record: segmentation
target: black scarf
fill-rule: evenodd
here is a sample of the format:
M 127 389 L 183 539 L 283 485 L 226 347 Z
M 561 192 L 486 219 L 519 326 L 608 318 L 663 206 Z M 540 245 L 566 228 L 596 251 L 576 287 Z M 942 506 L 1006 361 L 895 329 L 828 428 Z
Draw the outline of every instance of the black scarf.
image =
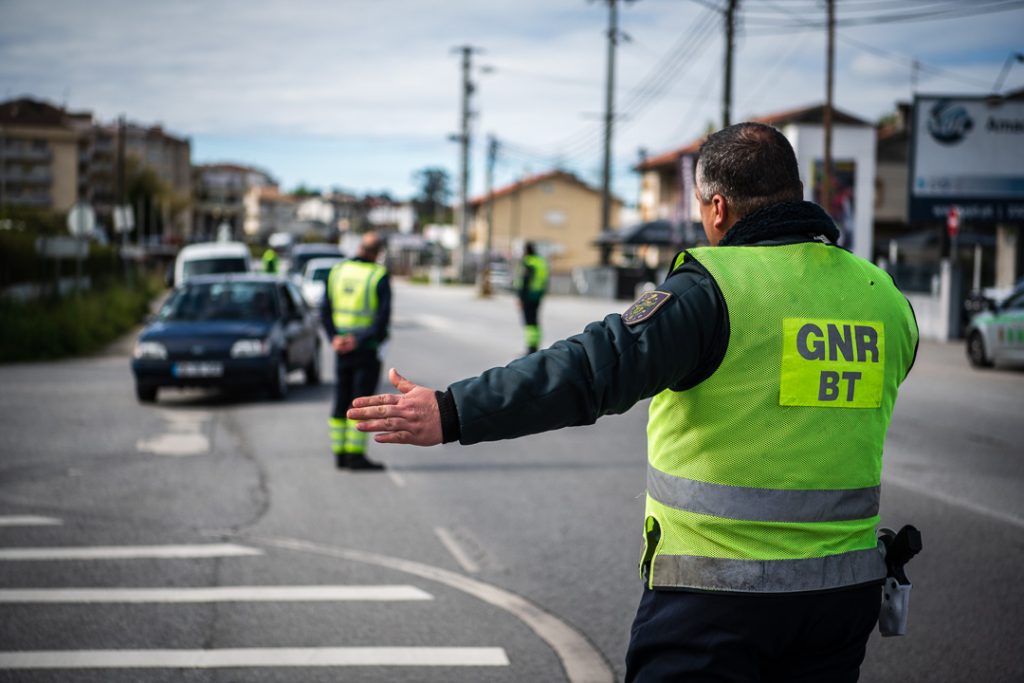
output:
M 728 231 L 718 246 L 737 246 L 770 240 L 801 236 L 815 239 L 822 237 L 833 243 L 838 243 L 840 231 L 830 216 L 819 206 L 811 202 L 784 202 L 757 209 L 741 219 Z

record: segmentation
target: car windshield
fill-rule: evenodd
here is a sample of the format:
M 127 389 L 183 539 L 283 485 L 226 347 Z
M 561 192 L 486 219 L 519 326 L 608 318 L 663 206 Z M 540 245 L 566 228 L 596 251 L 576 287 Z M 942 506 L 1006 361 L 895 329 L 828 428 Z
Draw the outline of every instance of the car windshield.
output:
M 332 268 L 328 267 L 323 268 L 318 268 L 314 270 L 310 278 L 312 281 L 326 283 L 329 277 Z
M 245 258 L 233 257 L 223 257 L 221 258 L 216 258 L 193 260 L 186 261 L 183 265 L 183 277 L 187 278 L 200 275 L 218 274 L 227 273 L 246 272 L 247 268 L 247 264 Z
M 175 294 L 165 305 L 159 314 L 162 320 L 186 321 L 229 320 L 253 320 L 268 321 L 279 317 L 272 283 L 238 282 L 217 282 L 215 283 L 189 284 Z
M 293 256 L 291 267 L 292 271 L 301 273 L 304 270 L 306 263 L 315 258 L 336 258 L 340 257 L 340 250 L 335 250 L 326 249 L 322 251 L 300 253 Z

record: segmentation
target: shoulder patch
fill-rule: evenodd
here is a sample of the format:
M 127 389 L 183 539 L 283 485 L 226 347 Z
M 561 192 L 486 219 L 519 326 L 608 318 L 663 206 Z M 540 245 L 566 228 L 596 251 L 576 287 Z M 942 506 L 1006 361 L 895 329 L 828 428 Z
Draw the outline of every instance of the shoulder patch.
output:
M 627 325 L 634 325 L 649 319 L 663 304 L 671 298 L 671 293 L 654 290 L 645 293 L 638 299 L 634 302 L 626 312 L 622 314 L 622 320 Z

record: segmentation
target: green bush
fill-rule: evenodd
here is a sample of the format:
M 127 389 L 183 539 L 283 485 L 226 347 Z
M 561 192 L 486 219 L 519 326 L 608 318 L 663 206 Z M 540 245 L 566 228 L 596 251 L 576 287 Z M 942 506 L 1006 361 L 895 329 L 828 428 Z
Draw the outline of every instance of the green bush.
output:
M 143 319 L 148 311 L 149 302 L 159 289 L 159 284 L 151 280 L 144 280 L 134 287 L 118 285 L 59 298 L 26 303 L 0 299 L 0 362 L 50 359 L 93 353 L 129 330 Z

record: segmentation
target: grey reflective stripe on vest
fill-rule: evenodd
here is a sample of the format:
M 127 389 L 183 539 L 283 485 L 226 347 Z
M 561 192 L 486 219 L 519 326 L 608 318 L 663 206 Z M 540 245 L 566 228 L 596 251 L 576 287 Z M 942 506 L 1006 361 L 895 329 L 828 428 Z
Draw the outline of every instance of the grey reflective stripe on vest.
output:
M 794 490 L 751 488 L 707 483 L 664 473 L 648 464 L 647 485 L 649 494 L 653 499 L 667 506 L 689 512 L 739 520 L 773 522 L 821 522 L 865 519 L 879 514 L 880 486 L 855 489 L 825 490 Z
M 782 593 L 816 591 L 881 582 L 887 573 L 882 553 L 877 547 L 824 557 L 804 559 L 770 560 L 743 560 L 674 555 L 659 555 L 653 561 L 652 586 L 672 586 L 736 592 L 767 592 Z

